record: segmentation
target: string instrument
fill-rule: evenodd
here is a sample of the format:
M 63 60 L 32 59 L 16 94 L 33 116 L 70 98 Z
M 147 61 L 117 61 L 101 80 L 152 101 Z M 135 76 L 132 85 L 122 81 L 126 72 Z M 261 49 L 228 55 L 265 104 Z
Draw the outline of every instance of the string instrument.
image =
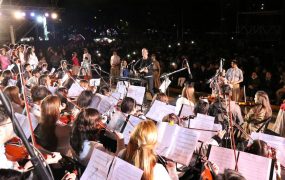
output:
M 204 169 L 201 174 L 201 180 L 211 180 L 215 179 L 213 177 L 213 170 L 212 163 L 210 161 L 206 161 L 206 163 L 204 165 Z
M 199 99 L 202 100 L 208 100 L 209 103 L 211 104 L 211 103 L 216 101 L 217 97 L 213 96 L 214 95 L 211 95 L 207 96 L 200 96 Z
M 20 161 L 29 157 L 27 156 L 29 155 L 24 144 L 23 144 L 21 139 L 17 137 L 15 137 L 9 140 L 9 141 L 5 143 L 5 154 L 8 160 L 13 161 Z
M 257 104 L 253 101 L 248 101 L 244 102 L 235 102 L 240 106 L 252 106 L 259 105 Z

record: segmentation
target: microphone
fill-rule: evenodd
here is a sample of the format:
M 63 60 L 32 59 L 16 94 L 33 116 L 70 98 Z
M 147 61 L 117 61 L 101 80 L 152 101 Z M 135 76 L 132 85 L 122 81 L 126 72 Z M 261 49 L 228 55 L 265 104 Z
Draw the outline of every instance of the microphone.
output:
M 188 72 L 190 79 L 194 79 L 193 78 L 190 68 L 189 64 L 187 59 L 185 59 Z

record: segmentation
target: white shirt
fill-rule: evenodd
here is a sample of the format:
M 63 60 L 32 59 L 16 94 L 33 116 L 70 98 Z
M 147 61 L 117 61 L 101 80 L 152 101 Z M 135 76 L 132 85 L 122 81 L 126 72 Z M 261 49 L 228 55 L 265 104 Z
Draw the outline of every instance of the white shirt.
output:
M 87 60 L 91 62 L 91 55 L 88 53 L 84 53 L 83 55 L 83 59 L 84 61 L 86 57 L 87 59 Z
M 188 105 L 194 107 L 194 103 L 188 100 L 187 98 L 183 97 L 179 97 L 176 102 L 175 113 L 177 115 L 178 115 L 180 111 L 183 104 Z
M 5 149 L 4 145 L 1 145 L 0 148 L 0 169 L 13 169 L 13 162 L 8 160 L 5 154 Z
M 38 59 L 36 55 L 34 54 L 36 53 L 32 53 L 29 58 L 28 61 L 28 62 L 31 66 L 33 70 L 34 69 L 37 67 L 38 63 Z
M 153 174 L 153 179 L 156 180 L 171 180 L 171 178 L 165 168 L 162 164 L 156 163 L 155 167 L 154 165 Z

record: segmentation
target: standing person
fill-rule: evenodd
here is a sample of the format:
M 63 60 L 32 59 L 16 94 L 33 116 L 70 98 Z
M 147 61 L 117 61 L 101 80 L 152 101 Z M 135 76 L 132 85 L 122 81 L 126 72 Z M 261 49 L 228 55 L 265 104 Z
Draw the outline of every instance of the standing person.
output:
M 111 67 L 110 72 L 112 79 L 113 82 L 115 82 L 114 77 L 116 77 L 120 76 L 120 66 L 121 60 L 116 51 L 113 51 L 113 55 L 111 56 L 110 63 Z
M 35 48 L 33 47 L 28 47 L 26 52 L 25 57 L 26 63 L 30 64 L 33 70 L 34 69 L 37 67 L 38 63 L 38 59 L 35 53 Z
M 154 87 L 157 91 L 159 88 L 161 83 L 160 82 L 160 76 L 161 70 L 160 65 L 156 58 L 156 56 L 157 55 L 153 54 L 152 53 L 151 58 L 153 65 L 153 75 L 154 83 Z
M 83 49 L 84 53 L 83 56 L 83 60 L 81 64 L 82 68 L 84 68 L 88 75 L 89 76 L 91 77 L 91 53 L 90 55 L 87 48 L 85 48 Z
M 78 74 L 80 66 L 79 60 L 77 54 L 77 52 L 73 52 L 72 55 L 72 66 L 73 64 L 72 70 L 73 74 Z
M 9 65 L 11 64 L 9 58 L 7 54 L 7 50 L 5 48 L 1 48 L 3 49 L 0 49 L 0 64 L 2 71 L 3 71 L 8 68 Z
M 83 60 L 86 60 L 90 61 L 91 64 L 91 55 L 88 50 L 89 49 L 85 48 L 83 50 L 84 52 L 83 56 Z
M 152 96 L 154 95 L 153 84 L 154 84 L 153 79 L 153 72 L 152 61 L 148 56 L 148 50 L 145 48 L 143 48 L 142 51 L 142 59 L 139 60 L 134 66 L 135 66 L 140 62 L 138 69 L 139 73 L 143 76 L 143 78 L 147 80 L 148 85 L 148 89 Z
M 226 74 L 226 78 L 232 86 L 232 100 L 237 101 L 239 101 L 240 89 L 240 83 L 243 82 L 243 74 L 242 70 L 238 68 L 238 65 L 237 60 L 233 59 L 231 62 L 231 68 L 227 70 Z

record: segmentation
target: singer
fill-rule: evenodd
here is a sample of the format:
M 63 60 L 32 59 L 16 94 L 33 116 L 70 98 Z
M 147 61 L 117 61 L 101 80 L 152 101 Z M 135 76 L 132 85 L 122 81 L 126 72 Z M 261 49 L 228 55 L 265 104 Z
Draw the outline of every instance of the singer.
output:
M 153 65 L 152 61 L 148 56 L 148 50 L 145 48 L 143 48 L 142 51 L 142 59 L 137 62 L 141 62 L 139 63 L 135 63 L 134 68 L 136 71 L 140 73 L 141 77 L 147 81 L 148 83 L 148 91 L 152 94 L 150 95 L 154 96 L 154 92 L 153 87 L 154 87 L 153 74 Z

